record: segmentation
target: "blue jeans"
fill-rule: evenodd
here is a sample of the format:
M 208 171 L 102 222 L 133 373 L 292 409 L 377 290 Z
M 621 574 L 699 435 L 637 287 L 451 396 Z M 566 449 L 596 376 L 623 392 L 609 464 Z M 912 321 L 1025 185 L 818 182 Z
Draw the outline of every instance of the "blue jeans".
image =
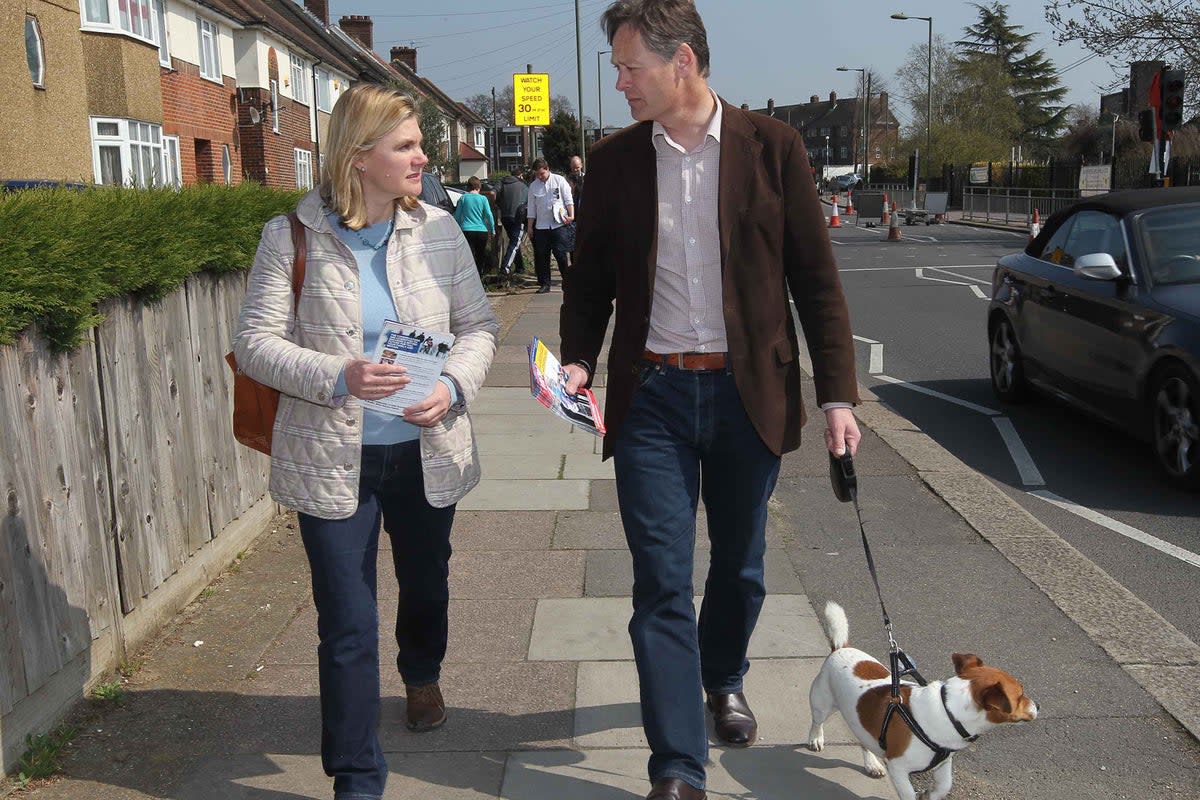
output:
M 634 569 L 633 614 L 629 627 L 639 676 L 643 725 L 652 752 L 648 769 L 651 782 L 675 776 L 703 790 L 708 749 L 702 691 L 738 693 L 749 666 L 745 653 L 765 597 L 764 570 L 766 507 L 778 477 L 780 461 L 763 443 L 746 414 L 731 372 L 726 370 L 698 372 L 644 362 L 639 366 L 639 385 L 614 449 L 616 481 L 620 510 Z M 708 516 L 712 558 L 698 623 L 694 612 L 692 579 L 697 497 L 703 496 Z
M 419 685 L 437 682 L 448 641 L 448 568 L 454 507 L 434 508 L 425 499 L 418 441 L 389 445 L 366 445 L 362 447 L 358 510 L 348 519 L 328 520 L 299 513 L 300 530 L 311 570 L 314 601 L 318 612 L 318 656 L 322 726 L 322 764 L 339 798 L 382 797 L 388 771 L 377 734 L 380 711 L 380 692 L 376 568 L 381 518 L 391 541 L 400 599 L 395 634 L 400 649 L 396 664 L 406 684 Z
M 534 229 L 533 234 L 533 240 L 535 256 L 535 270 L 539 286 L 549 287 L 551 283 L 551 267 L 550 260 L 552 253 L 558 266 L 560 274 L 565 272 L 569 266 L 567 240 L 568 233 L 566 225 L 551 229 Z

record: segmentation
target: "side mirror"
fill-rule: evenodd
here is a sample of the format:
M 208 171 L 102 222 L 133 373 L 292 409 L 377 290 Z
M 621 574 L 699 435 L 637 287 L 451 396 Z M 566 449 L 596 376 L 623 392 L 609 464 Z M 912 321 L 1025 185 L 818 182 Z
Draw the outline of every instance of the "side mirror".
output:
M 1120 279 L 1124 275 L 1110 253 L 1093 253 L 1081 256 L 1074 261 L 1073 269 L 1075 274 L 1088 279 L 1110 281 Z

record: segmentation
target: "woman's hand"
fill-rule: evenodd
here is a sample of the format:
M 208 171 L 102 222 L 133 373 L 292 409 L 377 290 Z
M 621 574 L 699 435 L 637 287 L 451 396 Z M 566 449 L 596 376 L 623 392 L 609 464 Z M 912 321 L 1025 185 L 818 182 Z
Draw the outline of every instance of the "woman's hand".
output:
M 439 380 L 435 382 L 433 390 L 429 396 L 405 409 L 403 415 L 404 420 L 412 424 L 422 427 L 431 427 L 442 421 L 447 414 L 451 403 L 451 397 L 450 390 L 443 381 Z
M 412 381 L 406 374 L 407 370 L 403 366 L 387 364 L 378 364 L 362 359 L 357 359 L 350 362 L 345 368 L 344 375 L 348 391 L 352 396 L 365 400 L 377 400 L 390 396 Z

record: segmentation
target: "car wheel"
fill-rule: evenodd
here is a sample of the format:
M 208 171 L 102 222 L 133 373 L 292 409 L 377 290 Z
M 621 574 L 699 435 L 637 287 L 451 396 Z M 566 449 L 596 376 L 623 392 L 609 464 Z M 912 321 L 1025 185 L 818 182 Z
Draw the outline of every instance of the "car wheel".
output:
M 1151 431 L 1157 461 L 1172 483 L 1189 488 L 1200 488 L 1200 389 L 1194 376 L 1184 366 L 1172 364 L 1157 374 L 1150 396 Z
M 1011 324 L 1007 318 L 1001 318 L 993 327 L 990 346 L 990 373 L 993 390 L 998 399 L 1006 403 L 1017 403 L 1027 399 L 1028 389 L 1025 379 L 1020 350 Z

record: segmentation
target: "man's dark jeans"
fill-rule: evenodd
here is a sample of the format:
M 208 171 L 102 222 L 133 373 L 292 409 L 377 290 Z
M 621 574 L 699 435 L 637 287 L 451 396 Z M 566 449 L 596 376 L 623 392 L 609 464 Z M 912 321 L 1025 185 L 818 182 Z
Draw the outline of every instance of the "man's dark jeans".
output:
M 742 691 L 742 679 L 750 665 L 745 654 L 765 596 L 763 567 L 767 505 L 779 474 L 780 460 L 763 443 L 746 414 L 731 372 L 725 370 L 698 372 L 642 362 L 638 388 L 614 449 L 616 482 L 620 511 L 634 566 L 633 613 L 629 626 L 640 682 L 643 725 L 652 753 L 648 764 L 651 782 L 673 776 L 703 789 L 707 756 L 707 736 L 701 690 L 728 694 Z M 692 579 L 697 497 L 703 496 L 708 518 L 712 557 L 698 623 L 694 612 Z
M 522 254 L 519 246 L 523 235 L 523 227 L 526 223 L 525 219 L 518 220 L 510 217 L 504 217 L 501 221 L 506 234 L 506 248 L 501 263 L 499 271 L 501 275 L 510 275 L 516 272 L 523 272 L 525 268 Z
M 550 229 L 535 229 L 533 235 L 535 255 L 535 268 L 539 286 L 549 287 L 551 283 L 551 276 L 550 257 L 552 252 L 561 274 L 565 272 L 568 266 L 568 254 L 566 237 L 568 233 L 566 226 Z
M 455 507 L 433 508 L 425 499 L 418 441 L 389 445 L 364 445 L 362 451 L 358 510 L 348 519 L 328 520 L 299 513 L 300 530 L 311 569 L 314 601 L 318 612 L 318 655 L 322 725 L 322 764 L 339 797 L 381 797 L 388 771 L 376 731 L 380 714 L 380 692 L 376 568 L 381 517 L 392 544 L 392 554 L 399 585 L 399 605 L 395 633 L 399 647 L 397 665 L 405 683 L 419 685 L 437 682 L 447 643 L 449 538 Z

